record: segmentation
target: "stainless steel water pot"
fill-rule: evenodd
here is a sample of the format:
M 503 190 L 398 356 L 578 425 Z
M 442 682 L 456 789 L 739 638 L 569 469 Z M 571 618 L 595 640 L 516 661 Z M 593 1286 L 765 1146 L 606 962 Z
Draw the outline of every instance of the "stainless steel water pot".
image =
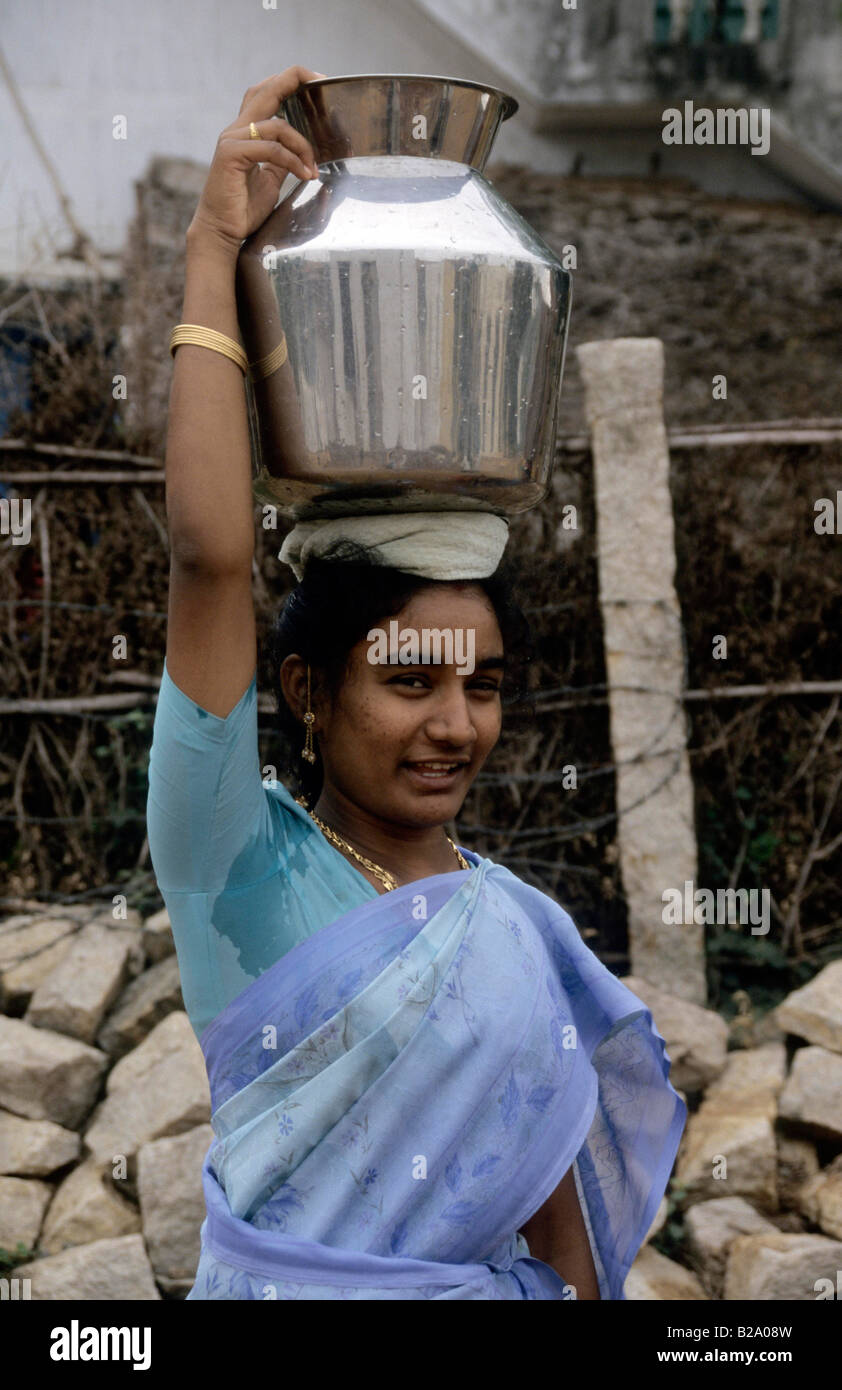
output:
M 311 80 L 283 103 L 279 113 L 311 141 L 319 167 L 319 180 L 291 182 L 266 222 L 242 244 L 237 270 L 238 313 L 251 370 L 248 385 L 255 496 L 301 518 L 361 511 L 484 507 L 509 515 L 537 504 L 546 491 L 552 460 L 571 299 L 570 276 L 545 243 L 496 191 L 482 173 L 500 123 L 518 109 L 513 97 L 479 83 L 427 75 L 362 75 Z

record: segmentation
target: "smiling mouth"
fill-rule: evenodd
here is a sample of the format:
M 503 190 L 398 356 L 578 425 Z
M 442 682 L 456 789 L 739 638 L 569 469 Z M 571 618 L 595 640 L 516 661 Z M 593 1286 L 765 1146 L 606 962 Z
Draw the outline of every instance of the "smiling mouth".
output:
M 431 781 L 438 781 L 453 777 L 469 765 L 464 760 L 448 761 L 432 760 L 421 762 L 409 762 L 404 765 L 417 775 Z

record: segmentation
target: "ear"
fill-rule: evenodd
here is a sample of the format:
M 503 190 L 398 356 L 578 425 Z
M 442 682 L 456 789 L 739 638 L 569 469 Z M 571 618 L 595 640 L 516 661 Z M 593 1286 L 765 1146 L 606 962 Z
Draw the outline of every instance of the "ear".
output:
M 279 678 L 284 697 L 294 715 L 301 721 L 307 708 L 307 662 L 299 655 L 294 653 L 286 656 L 279 669 Z M 311 677 L 311 698 L 313 693 Z

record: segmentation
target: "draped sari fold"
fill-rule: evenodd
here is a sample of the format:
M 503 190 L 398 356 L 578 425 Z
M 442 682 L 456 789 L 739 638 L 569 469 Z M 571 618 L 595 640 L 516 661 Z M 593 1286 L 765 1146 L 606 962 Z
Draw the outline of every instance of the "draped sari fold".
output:
M 520 1230 L 572 1166 L 603 1298 L 623 1298 L 623 1283 L 667 1185 L 687 1112 L 669 1080 L 669 1058 L 647 1008 L 595 958 L 562 908 L 494 862 L 479 858 L 475 868 L 414 881 L 348 912 L 292 949 L 248 986 L 208 1025 L 201 1038 L 211 1090 L 214 1137 L 202 1170 L 207 1210 L 193 1299 L 563 1299 L 576 1293 L 549 1265 L 532 1257 Z

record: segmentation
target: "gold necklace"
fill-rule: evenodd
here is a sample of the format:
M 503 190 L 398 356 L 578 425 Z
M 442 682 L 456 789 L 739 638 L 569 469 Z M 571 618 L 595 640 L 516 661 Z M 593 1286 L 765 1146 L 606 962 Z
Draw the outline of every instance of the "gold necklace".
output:
M 306 807 L 303 796 L 296 801 L 305 808 L 315 823 L 330 842 L 349 853 L 380 880 L 389 892 L 399 887 L 397 880 L 391 873 L 364 856 L 322 821 L 313 811 Z M 470 870 L 471 866 L 466 860 L 450 836 L 446 834 L 447 839 L 453 850 L 462 869 Z

